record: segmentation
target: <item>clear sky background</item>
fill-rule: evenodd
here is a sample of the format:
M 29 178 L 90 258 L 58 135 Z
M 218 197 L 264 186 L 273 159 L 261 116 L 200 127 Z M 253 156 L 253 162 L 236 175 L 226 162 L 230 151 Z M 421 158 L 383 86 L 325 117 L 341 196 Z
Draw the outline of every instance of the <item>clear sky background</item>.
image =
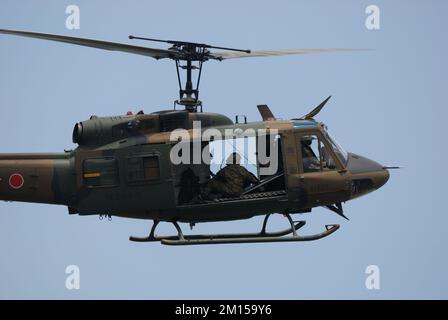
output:
M 446 228 L 448 224 L 446 159 L 447 73 L 446 1 L 219 1 L 32 1 L 0 0 L 0 27 L 61 34 L 142 45 L 157 45 L 127 39 L 129 34 L 159 38 L 177 39 L 258 50 L 327 47 L 372 48 L 370 52 L 338 53 L 234 60 L 206 63 L 202 79 L 201 98 L 207 111 L 224 113 L 230 117 L 244 112 L 252 122 L 260 119 L 255 105 L 266 102 L 278 117 L 287 118 L 302 116 L 329 95 L 334 96 L 319 116 L 339 142 L 347 149 L 389 165 L 403 165 L 404 169 L 392 172 L 389 182 L 379 191 L 345 204 L 348 222 L 323 208 L 301 217 L 308 221 L 303 233 L 316 233 L 329 223 L 341 223 L 341 230 L 323 240 L 306 243 L 224 245 L 212 246 L 176 247 L 128 242 L 129 235 L 146 235 L 150 225 L 149 221 L 114 218 L 111 222 L 92 217 L 69 216 L 65 207 L 18 203 L 0 203 L 0 298 L 142 298 L 153 299 L 176 298 L 243 298 L 266 299 L 351 298 L 357 299 L 400 298 L 448 298 Z M 174 62 L 45 41 L 0 35 L 0 152 L 56 152 L 77 147 L 70 142 L 74 122 L 87 119 L 92 115 L 116 115 L 143 109 L 147 112 L 170 108 L 178 92 Z M 195 232 L 229 232 L 258 230 L 262 217 L 244 221 L 197 225 Z M 81 11 L 81 30 L 67 30 L 65 9 L 68 4 L 77 4 Z M 370 3 L 380 7 L 380 30 L 371 31 L 365 28 L 365 9 Z M 65 268 L 71 264 L 79 265 L 81 274 L 81 290 L 67 290 Z M 365 269 L 369 264 L 380 267 L 381 290 L 367 290 Z M 279 214 L 269 226 L 279 230 L 288 224 Z M 162 225 L 158 233 L 173 233 L 172 226 Z

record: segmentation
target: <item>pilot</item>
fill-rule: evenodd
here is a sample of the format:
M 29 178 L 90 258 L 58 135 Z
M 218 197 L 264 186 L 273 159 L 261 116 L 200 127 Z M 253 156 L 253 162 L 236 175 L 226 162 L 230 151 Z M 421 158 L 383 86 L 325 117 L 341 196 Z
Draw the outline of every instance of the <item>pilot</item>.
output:
M 226 166 L 222 169 L 208 182 L 202 195 L 202 197 L 209 198 L 223 197 L 227 198 L 238 197 L 244 190 L 246 188 L 253 184 L 257 184 L 259 181 L 256 176 L 240 165 L 241 157 L 237 152 L 233 152 L 226 160 Z
M 301 142 L 302 152 L 303 166 L 304 172 L 312 172 L 319 171 L 320 169 L 320 162 L 311 147 L 312 140 L 310 139 L 302 139 Z

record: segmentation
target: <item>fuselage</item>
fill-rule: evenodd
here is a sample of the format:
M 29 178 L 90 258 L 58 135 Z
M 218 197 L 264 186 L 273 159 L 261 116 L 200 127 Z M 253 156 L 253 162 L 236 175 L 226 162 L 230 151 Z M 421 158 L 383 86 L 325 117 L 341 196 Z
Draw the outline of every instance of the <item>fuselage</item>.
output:
M 143 219 L 154 219 L 162 221 L 198 222 L 236 220 L 271 213 L 299 213 L 310 212 L 312 208 L 332 205 L 353 199 L 378 189 L 387 182 L 390 173 L 381 165 L 364 157 L 346 152 L 331 138 L 324 125 L 313 120 L 277 120 L 248 123 L 234 123 L 225 116 L 206 113 L 189 113 L 184 111 L 143 114 L 103 118 L 94 117 L 75 126 L 73 140 L 80 145 L 75 150 L 58 154 L 0 154 L 0 200 L 53 204 L 67 206 L 71 214 L 90 215 L 101 214 Z M 259 158 L 260 150 L 256 150 L 254 169 L 263 184 L 237 197 L 215 199 L 211 201 L 194 201 L 185 196 L 185 192 L 196 186 L 182 180 L 186 171 L 191 170 L 199 191 L 211 178 L 211 165 L 202 161 L 194 163 L 173 163 L 173 149 L 180 144 L 199 143 L 201 152 L 217 141 L 233 141 L 243 139 L 258 141 L 272 138 L 278 148 L 276 169 L 270 174 L 262 173 L 263 164 Z M 204 138 L 204 131 L 212 128 L 219 137 Z M 193 127 L 194 121 L 198 121 L 202 128 Z M 182 128 L 176 135 L 172 135 L 175 128 Z

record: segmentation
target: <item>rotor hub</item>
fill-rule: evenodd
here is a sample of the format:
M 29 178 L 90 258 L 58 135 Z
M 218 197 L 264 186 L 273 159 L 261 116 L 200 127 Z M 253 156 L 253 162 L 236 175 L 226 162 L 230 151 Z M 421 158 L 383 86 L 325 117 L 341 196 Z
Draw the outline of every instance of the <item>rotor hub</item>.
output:
M 131 35 L 129 38 L 134 39 L 168 43 L 174 45 L 169 49 L 177 54 L 171 59 L 175 60 L 179 87 L 179 99 L 174 102 L 174 109 L 176 109 L 176 105 L 183 105 L 188 112 L 196 112 L 200 105 L 202 113 L 202 103 L 199 99 L 199 87 L 201 78 L 203 62 L 210 60 L 208 59 L 221 60 L 220 58 L 215 56 L 210 53 L 209 48 L 215 48 L 241 52 L 250 53 L 250 50 L 246 50 L 211 46 L 206 44 L 180 41 L 162 40 L 149 38 L 137 37 Z M 192 74 L 192 70 L 198 70 L 198 73 L 195 87 L 193 87 Z M 183 87 L 180 74 L 180 70 L 185 71 L 186 75 L 185 84 Z M 180 65 L 180 61 L 185 61 L 186 65 Z M 193 65 L 194 61 L 199 65 Z

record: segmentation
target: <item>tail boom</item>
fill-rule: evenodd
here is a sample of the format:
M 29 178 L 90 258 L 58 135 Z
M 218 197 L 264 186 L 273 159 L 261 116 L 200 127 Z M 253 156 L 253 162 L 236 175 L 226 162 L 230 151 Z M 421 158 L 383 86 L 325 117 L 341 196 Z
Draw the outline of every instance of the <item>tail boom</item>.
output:
M 56 154 L 0 154 L 0 200 L 9 201 L 15 201 L 52 204 L 68 204 L 70 195 L 70 190 L 73 183 L 70 181 L 75 178 L 70 173 L 70 155 L 67 153 L 58 153 Z

